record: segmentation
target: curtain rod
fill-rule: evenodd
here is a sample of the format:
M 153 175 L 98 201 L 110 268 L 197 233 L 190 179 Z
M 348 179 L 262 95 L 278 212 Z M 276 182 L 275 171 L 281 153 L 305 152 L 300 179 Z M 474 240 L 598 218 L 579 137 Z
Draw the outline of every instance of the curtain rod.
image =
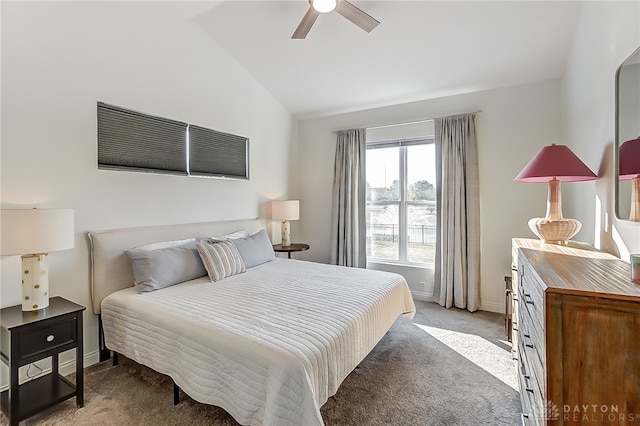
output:
M 404 122 L 384 125 L 368 127 L 365 127 L 366 130 L 370 130 L 386 128 L 404 125 L 409 125 L 422 123 L 436 119 L 435 118 L 430 118 L 419 120 L 408 122 Z M 484 112 L 480 109 L 473 112 L 465 113 L 453 114 L 453 116 L 466 114 L 473 113 L 479 114 Z M 335 134 L 341 131 L 350 130 L 352 129 L 344 129 L 342 130 L 335 130 L 331 132 Z
M 407 122 L 392 124 L 382 125 L 378 126 L 366 127 L 367 130 L 381 129 L 386 128 L 404 125 L 409 125 L 418 124 L 433 120 L 434 119 L 425 119 L 421 120 L 409 122 Z

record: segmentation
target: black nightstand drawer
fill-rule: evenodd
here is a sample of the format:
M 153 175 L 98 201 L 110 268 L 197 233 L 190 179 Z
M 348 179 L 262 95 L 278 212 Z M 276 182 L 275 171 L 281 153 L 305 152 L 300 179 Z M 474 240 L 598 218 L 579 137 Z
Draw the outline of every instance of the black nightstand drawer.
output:
M 20 339 L 20 353 L 22 359 L 26 358 L 72 343 L 76 341 L 76 316 L 71 316 L 61 321 L 50 323 L 43 327 L 35 327 L 24 331 Z

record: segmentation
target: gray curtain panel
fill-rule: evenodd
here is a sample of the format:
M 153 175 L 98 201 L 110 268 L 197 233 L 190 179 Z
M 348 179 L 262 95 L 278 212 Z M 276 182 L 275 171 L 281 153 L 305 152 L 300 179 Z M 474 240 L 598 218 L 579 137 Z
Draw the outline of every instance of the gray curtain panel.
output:
M 437 188 L 437 232 L 434 301 L 447 308 L 454 306 L 476 312 L 480 303 L 480 224 L 478 160 L 474 113 L 435 119 L 436 166 Z
M 336 132 L 336 148 L 334 168 L 333 199 L 332 208 L 331 263 L 337 265 L 366 268 L 366 201 L 365 197 L 366 183 L 365 165 L 366 145 L 366 134 L 365 129 L 355 129 Z

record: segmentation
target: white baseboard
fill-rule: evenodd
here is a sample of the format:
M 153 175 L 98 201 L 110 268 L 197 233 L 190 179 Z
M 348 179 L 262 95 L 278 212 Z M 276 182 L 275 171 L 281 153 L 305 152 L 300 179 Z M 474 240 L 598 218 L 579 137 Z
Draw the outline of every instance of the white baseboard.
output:
M 429 293 L 419 292 L 412 291 L 411 294 L 414 300 L 424 301 L 426 302 L 430 302 L 434 301 L 432 299 L 433 293 Z
M 59 368 L 59 373 L 64 376 L 76 372 L 76 365 L 75 358 L 71 360 L 60 363 Z M 99 351 L 95 350 L 83 356 L 85 368 L 91 365 L 95 364 L 99 362 Z M 31 378 L 30 380 L 40 377 L 47 374 L 51 373 L 51 367 L 44 369 L 39 373 Z M 0 392 L 2 392 L 9 389 L 9 384 L 3 384 L 0 388 Z M 20 383 L 22 384 L 24 379 L 25 378 L 20 377 Z M 37 364 L 40 361 L 36 361 Z
M 481 302 L 481 304 L 479 308 L 479 310 L 492 312 L 496 313 L 500 313 L 504 314 L 504 310 L 505 306 L 503 301 L 498 303 L 494 302 Z
M 500 302 L 496 303 L 497 302 L 482 302 L 479 308 L 479 310 L 498 313 L 504 313 L 504 304 Z M 434 302 L 433 297 L 433 293 L 428 293 L 418 292 L 412 291 L 411 293 L 414 300 L 429 302 Z

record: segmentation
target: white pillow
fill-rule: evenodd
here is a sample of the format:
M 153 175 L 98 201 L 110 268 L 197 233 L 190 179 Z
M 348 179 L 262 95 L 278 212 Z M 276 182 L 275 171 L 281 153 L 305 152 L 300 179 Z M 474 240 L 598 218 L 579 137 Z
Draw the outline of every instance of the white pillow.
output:
M 151 243 L 139 246 L 132 248 L 135 250 L 154 250 L 175 247 L 181 246 L 195 242 L 197 238 L 189 238 L 189 239 L 170 241 Z
M 217 241 L 223 241 L 236 239 L 248 237 L 249 235 L 248 231 L 245 229 L 240 229 L 242 230 L 238 230 L 231 233 L 220 236 L 214 236 L 210 237 L 212 240 Z

